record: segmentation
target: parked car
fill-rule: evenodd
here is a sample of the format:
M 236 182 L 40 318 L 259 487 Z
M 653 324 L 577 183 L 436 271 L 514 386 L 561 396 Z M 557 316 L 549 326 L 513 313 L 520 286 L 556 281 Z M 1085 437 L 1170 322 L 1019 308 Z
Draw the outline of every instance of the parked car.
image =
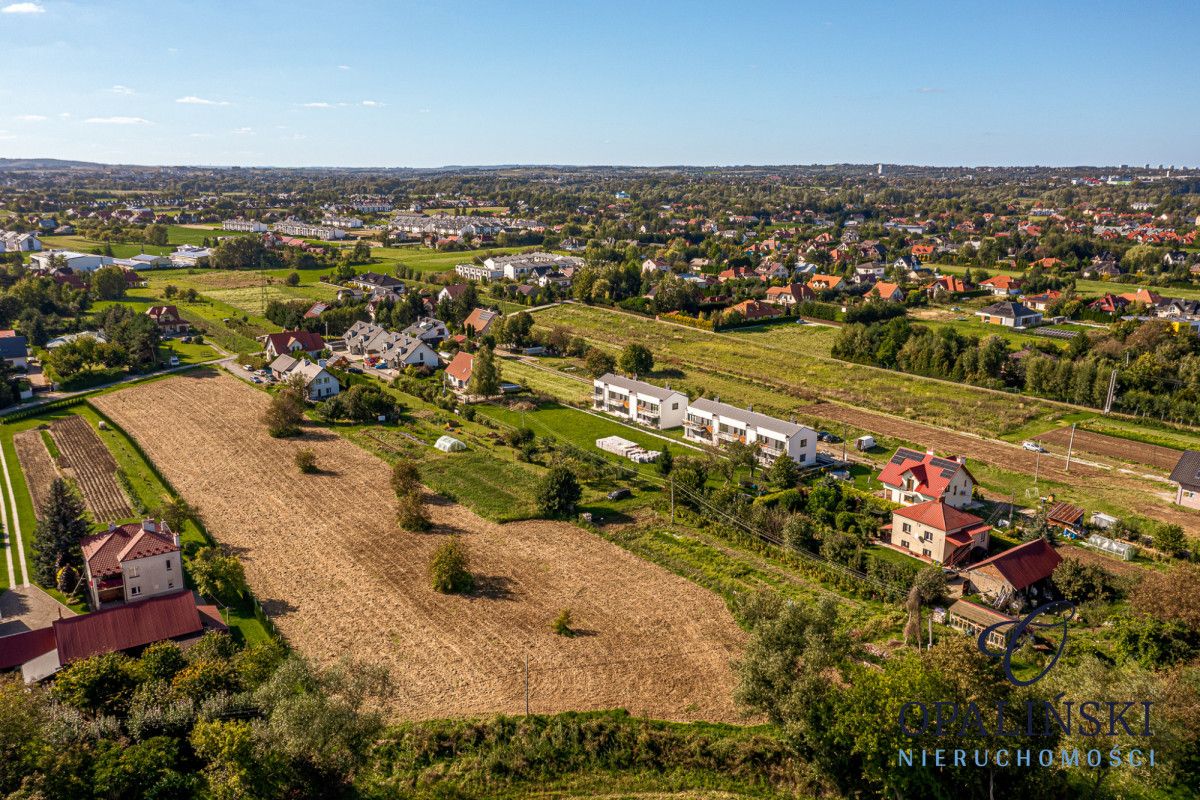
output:
M 631 491 L 627 488 L 622 488 L 611 491 L 607 495 L 608 500 L 621 500 L 632 496 Z
M 172 367 L 181 365 L 180 358 L 177 356 L 171 356 L 168 360 L 168 365 Z
M 1043 453 L 1047 452 L 1045 448 L 1039 444 L 1029 440 L 1022 442 L 1022 446 L 1025 450 L 1038 453 Z

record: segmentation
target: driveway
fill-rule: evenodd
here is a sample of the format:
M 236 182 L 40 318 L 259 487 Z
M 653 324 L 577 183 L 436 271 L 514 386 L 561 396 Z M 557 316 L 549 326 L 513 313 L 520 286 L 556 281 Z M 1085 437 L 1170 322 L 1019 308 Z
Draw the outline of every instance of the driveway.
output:
M 0 595 L 0 637 L 47 627 L 59 618 L 76 616 L 76 612 L 58 602 L 44 591 L 36 586 L 13 587 Z

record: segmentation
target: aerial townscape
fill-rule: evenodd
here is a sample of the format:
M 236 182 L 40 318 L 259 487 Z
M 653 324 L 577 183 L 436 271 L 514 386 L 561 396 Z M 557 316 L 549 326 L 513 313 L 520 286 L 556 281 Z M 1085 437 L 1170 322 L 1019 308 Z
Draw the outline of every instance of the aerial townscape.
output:
M 1200 158 L 1192 137 L 1135 140 L 1152 163 L 948 165 L 937 149 L 903 159 L 839 160 L 859 139 L 739 165 L 736 147 L 715 166 L 667 165 L 652 147 L 596 167 L 504 158 L 505 150 L 465 149 L 456 124 L 374 146 L 338 122 L 326 135 L 346 146 L 313 151 L 304 115 L 386 113 L 395 100 L 295 102 L 223 135 L 200 128 L 160 155 L 148 141 L 176 135 L 151 86 L 193 42 L 175 41 L 140 77 L 103 67 L 104 102 L 133 104 L 112 118 L 29 100 L 0 122 L 0 798 L 711 798 L 1083 798 L 1172 800 L 1200 794 L 1200 166 L 1157 162 Z M 575 108 L 558 93 L 547 59 L 497 52 L 483 73 L 491 91 L 527 75 L 550 94 L 493 122 L 501 143 L 514 128 L 549 149 L 537 131 Z M 329 35 L 332 81 L 359 81 L 358 43 L 333 26 L 306 28 L 247 12 L 279 60 L 278 33 Z M 43 36 L 72 12 L 52 2 L 0 5 L 0 20 Z M 464 90 L 459 74 L 432 55 L 373 76 Z M 164 102 L 176 113 L 237 116 L 251 102 L 231 91 Z M 134 24 L 131 10 L 99 6 L 82 25 Z M 775 141 L 748 120 L 712 143 Z M 272 124 L 284 134 L 266 156 L 241 147 Z M 279 75 L 246 54 L 224 77 Z M 215 30 L 201 41 L 240 55 L 240 35 Z M 372 6 L 364 22 L 396 26 L 395 8 Z M 617 65 L 609 79 L 631 99 L 639 84 Z M 74 85 L 94 79 L 69 56 L 60 68 Z M 429 166 L 371 167 L 376 151 Z M 949 91 L 930 84 L 905 102 L 935 103 Z M 445 25 L 426 8 L 405 24 Z M 661 139 L 672 105 L 644 132 Z M 414 132 L 429 110 L 406 103 Z M 1160 57 L 1183 69 L 1186 48 Z

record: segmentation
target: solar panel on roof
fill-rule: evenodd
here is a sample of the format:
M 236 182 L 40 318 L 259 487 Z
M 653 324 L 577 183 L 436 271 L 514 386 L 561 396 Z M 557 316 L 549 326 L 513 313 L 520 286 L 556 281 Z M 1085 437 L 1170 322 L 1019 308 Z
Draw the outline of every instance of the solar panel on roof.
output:
M 905 448 L 898 448 L 896 455 L 898 456 L 902 456 L 907 459 L 922 460 L 924 454 Z
M 940 473 L 940 477 L 950 479 L 953 475 L 955 470 L 947 469 L 943 469 Z
M 895 464 L 901 464 L 908 460 L 910 460 L 900 454 L 896 454 L 891 460 L 890 463 Z
M 929 462 L 934 466 L 942 468 L 948 468 L 952 469 L 958 466 L 957 462 L 942 458 L 934 458 Z

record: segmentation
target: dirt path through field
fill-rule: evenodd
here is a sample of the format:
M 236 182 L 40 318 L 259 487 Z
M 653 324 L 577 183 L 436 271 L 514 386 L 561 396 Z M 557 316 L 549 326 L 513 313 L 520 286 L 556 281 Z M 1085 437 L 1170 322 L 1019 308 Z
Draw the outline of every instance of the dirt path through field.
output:
M 49 494 L 51 484 L 59 475 L 53 460 L 46 447 L 40 430 L 33 429 L 15 434 L 13 440 L 18 459 L 33 501 L 35 514 L 40 521 L 42 507 Z
M 146 384 L 98 398 L 96 404 L 134 436 L 171 482 L 201 510 L 216 539 L 240 552 L 252 588 L 294 647 L 324 663 L 347 655 L 390 667 L 398 690 L 394 705 L 398 716 L 417 718 L 524 711 L 524 659 L 529 656 L 530 708 L 535 712 L 621 707 L 660 719 L 738 720 L 731 698 L 734 679 L 730 665 L 745 639 L 718 597 L 575 526 L 557 522 L 490 523 L 464 507 L 429 497 L 435 533 L 416 534 L 396 529 L 386 463 L 327 430 L 311 430 L 300 440 L 272 440 L 259 422 L 269 396 L 226 375 L 200 372 Z M 480 589 L 471 596 L 442 596 L 431 589 L 426 571 L 431 552 L 451 531 L 463 535 Z M 551 623 L 563 608 L 570 608 L 581 635 L 567 639 L 552 633 Z M 302 476 L 292 462 L 298 448 L 313 449 L 324 474 Z

